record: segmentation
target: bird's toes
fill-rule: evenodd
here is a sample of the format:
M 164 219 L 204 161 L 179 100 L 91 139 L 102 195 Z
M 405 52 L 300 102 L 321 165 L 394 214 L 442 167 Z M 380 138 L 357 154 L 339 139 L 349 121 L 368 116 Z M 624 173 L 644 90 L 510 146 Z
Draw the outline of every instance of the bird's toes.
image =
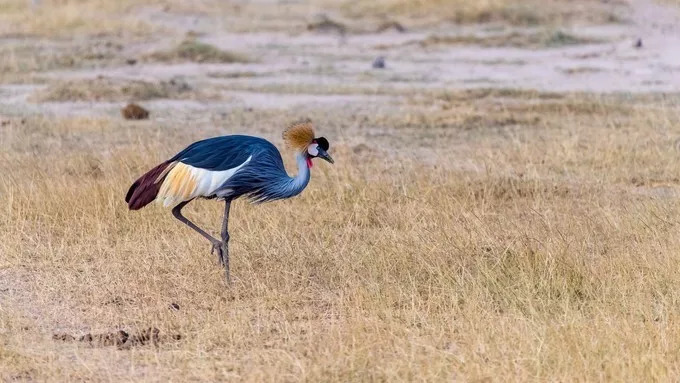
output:
M 221 265 L 224 265 L 224 257 L 221 243 L 213 243 L 211 250 L 211 255 L 217 252 L 218 260 Z

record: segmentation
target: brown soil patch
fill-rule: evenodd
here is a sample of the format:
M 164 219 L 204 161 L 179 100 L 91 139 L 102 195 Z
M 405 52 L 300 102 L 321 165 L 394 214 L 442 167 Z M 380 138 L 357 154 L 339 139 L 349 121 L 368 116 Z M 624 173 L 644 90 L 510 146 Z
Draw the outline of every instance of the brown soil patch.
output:
M 149 118 L 149 111 L 135 103 L 130 103 L 121 110 L 122 115 L 125 119 L 132 120 L 141 120 Z
M 129 333 L 123 330 L 106 333 L 97 333 L 95 334 L 89 333 L 79 336 L 66 333 L 60 333 L 52 335 L 52 339 L 65 342 L 80 342 L 89 344 L 95 347 L 102 347 L 115 346 L 119 349 L 128 349 L 135 347 L 149 345 L 158 346 L 160 343 L 171 340 L 179 340 L 183 337 L 179 334 L 165 335 L 161 335 L 160 330 L 154 326 L 134 333 Z

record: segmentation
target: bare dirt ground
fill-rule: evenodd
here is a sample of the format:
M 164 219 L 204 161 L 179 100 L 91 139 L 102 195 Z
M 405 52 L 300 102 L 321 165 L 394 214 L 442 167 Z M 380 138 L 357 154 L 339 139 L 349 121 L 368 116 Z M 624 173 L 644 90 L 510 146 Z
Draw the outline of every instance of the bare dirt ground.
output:
M 678 285 L 680 189 L 679 138 L 680 32 L 677 4 L 646 1 L 522 2 L 488 1 L 478 9 L 457 1 L 424 0 L 416 9 L 399 0 L 368 2 L 282 1 L 186 3 L 160 0 L 139 2 L 46 1 L 32 6 L 15 0 L 0 5 L 0 270 L 0 379 L 10 381 L 546 381 L 563 380 L 666 381 L 680 378 Z M 131 214 L 122 198 L 136 176 L 194 140 L 216 135 L 242 133 L 264 136 L 280 146 L 283 125 L 304 115 L 314 119 L 319 133 L 329 138 L 337 165 L 316 164 L 309 188 L 297 199 L 260 206 L 237 202 L 232 223 L 233 284 L 228 287 L 206 244 L 156 206 Z M 219 204 L 205 200 L 186 210 L 209 229 L 219 221 Z M 149 120 L 126 121 L 119 110 L 132 100 L 150 110 Z M 372 62 L 383 55 L 386 68 L 372 68 Z

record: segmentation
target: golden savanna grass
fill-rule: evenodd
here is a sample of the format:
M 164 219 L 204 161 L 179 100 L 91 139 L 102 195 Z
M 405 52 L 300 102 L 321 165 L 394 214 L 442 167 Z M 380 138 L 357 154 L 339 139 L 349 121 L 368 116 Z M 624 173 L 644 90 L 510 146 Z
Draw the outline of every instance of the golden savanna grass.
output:
M 135 2 L 127 0 L 117 1 L 65 0 L 41 0 L 39 5 L 33 5 L 31 1 L 17 0 L 4 0 L 0 5 L 0 34 L 13 36 L 66 37 L 77 35 L 81 36 L 94 35 L 124 35 L 130 37 L 147 35 L 151 32 L 150 25 L 131 14 L 126 12 Z
M 414 22 L 431 21 L 439 22 L 444 21 L 462 23 L 501 22 L 516 25 L 532 25 L 561 23 L 578 21 L 591 23 L 610 22 L 616 20 L 616 13 L 611 11 L 611 3 L 607 8 L 596 1 L 587 0 L 576 3 L 562 0 L 534 1 L 483 0 L 479 1 L 453 0 L 391 0 L 369 1 L 346 1 L 312 0 L 326 4 L 336 4 L 345 13 L 354 17 L 403 18 Z
M 131 214 L 122 200 L 129 181 L 197 136 L 179 124 L 131 123 L 108 119 L 11 119 L 2 129 L 1 233 L 2 290 L 14 292 L 2 307 L 2 377 L 41 380 L 108 379 L 193 380 L 467 380 L 502 377 L 523 380 L 666 380 L 678 377 L 677 337 L 678 251 L 678 153 L 674 144 L 678 120 L 677 97 L 620 98 L 494 91 L 436 94 L 410 101 L 411 109 L 385 114 L 332 108 L 311 116 L 325 136 L 333 137 L 335 167 L 317 164 L 310 187 L 299 198 L 257 207 L 239 201 L 232 210 L 232 287 L 228 287 L 207 243 L 173 220 L 167 211 L 153 207 Z M 50 340 L 52 333 L 102 333 L 120 328 L 131 331 L 152 326 L 165 334 L 181 334 L 181 339 L 128 350 Z M 277 131 L 281 120 L 296 116 L 282 111 L 232 115 L 219 127 L 221 132 L 240 131 L 263 134 L 281 145 Z M 219 204 L 206 200 L 186 210 L 203 225 L 215 228 L 219 221 Z M 390 137 L 372 137 L 366 127 L 393 127 Z M 439 107 L 425 112 L 418 102 Z M 208 135 L 217 128 L 205 125 L 201 130 Z

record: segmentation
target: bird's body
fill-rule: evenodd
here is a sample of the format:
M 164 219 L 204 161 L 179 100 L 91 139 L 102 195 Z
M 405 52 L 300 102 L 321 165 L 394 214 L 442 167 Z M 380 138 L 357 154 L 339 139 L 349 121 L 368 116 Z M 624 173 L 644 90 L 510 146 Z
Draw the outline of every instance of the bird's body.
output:
M 199 198 L 214 198 L 235 199 L 242 196 L 246 196 L 257 202 L 262 202 L 291 197 L 300 193 L 306 186 L 310 177 L 309 166 L 304 156 L 297 155 L 298 173 L 296 177 L 290 177 L 286 172 L 281 155 L 276 147 L 262 138 L 242 135 L 232 135 L 207 139 L 194 143 L 140 178 L 130 189 L 126 200 L 131 210 L 136 210 L 155 200 L 166 207 L 174 207 L 183 202 Z
M 130 188 L 126 196 L 126 201 L 130 210 L 138 210 L 155 200 L 166 207 L 172 207 L 174 216 L 210 240 L 228 271 L 227 226 L 230 204 L 232 200 L 244 196 L 257 203 L 293 197 L 301 192 L 309 183 L 313 157 L 321 157 L 332 163 L 332 158 L 327 154 L 328 142 L 324 137 L 314 138 L 313 130 L 309 121 L 292 124 L 284 133 L 284 138 L 290 147 L 297 149 L 296 158 L 298 172 L 295 177 L 291 177 L 286 173 L 281 155 L 277 148 L 268 141 L 258 137 L 239 135 L 222 136 L 195 142 L 168 160 L 155 167 L 139 178 Z M 196 198 L 217 198 L 226 200 L 225 215 L 222 231 L 222 241 L 215 239 L 183 216 L 181 212 L 182 207 Z

